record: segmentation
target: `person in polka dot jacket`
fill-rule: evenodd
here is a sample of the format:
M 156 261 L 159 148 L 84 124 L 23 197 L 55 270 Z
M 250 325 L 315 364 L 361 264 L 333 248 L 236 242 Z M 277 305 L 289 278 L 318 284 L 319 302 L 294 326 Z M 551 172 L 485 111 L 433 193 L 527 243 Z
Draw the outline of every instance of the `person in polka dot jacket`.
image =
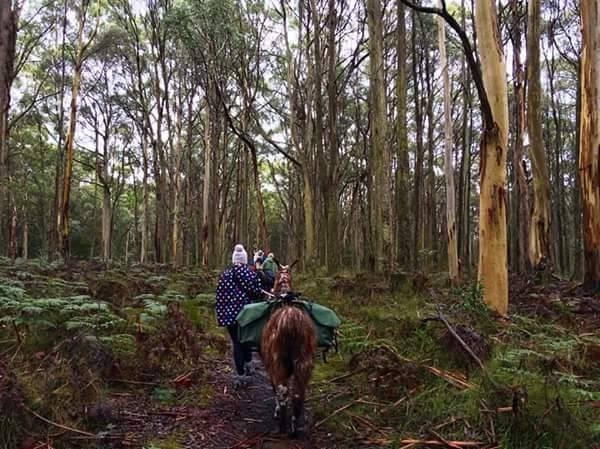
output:
M 252 271 L 248 265 L 248 255 L 242 244 L 236 244 L 232 256 L 232 265 L 225 270 L 220 276 L 216 293 L 216 313 L 218 325 L 227 328 L 233 345 L 233 356 L 237 375 L 234 379 L 234 386 L 238 387 L 247 383 L 247 376 L 251 374 L 251 365 L 252 355 L 251 351 L 241 345 L 239 341 L 237 324 L 235 320 L 238 314 L 244 306 L 256 299 L 260 299 L 262 294 L 260 280 L 256 273 Z

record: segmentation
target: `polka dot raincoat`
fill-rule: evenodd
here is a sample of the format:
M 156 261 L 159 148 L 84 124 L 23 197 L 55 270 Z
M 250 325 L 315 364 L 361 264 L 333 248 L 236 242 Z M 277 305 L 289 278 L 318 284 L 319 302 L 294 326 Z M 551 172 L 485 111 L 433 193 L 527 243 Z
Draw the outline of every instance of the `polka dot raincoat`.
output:
M 216 293 L 216 311 L 217 321 L 219 326 L 229 326 L 233 324 L 238 314 L 244 306 L 261 295 L 261 285 L 258 276 L 246 264 L 235 264 L 223 272 L 219 280 Z

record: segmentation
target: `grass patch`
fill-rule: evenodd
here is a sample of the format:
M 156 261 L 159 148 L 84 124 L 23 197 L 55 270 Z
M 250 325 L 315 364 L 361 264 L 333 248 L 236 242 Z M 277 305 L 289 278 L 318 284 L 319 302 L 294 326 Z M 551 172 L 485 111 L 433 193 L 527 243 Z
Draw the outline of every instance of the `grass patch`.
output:
M 183 449 L 182 445 L 177 437 L 169 437 L 171 438 L 159 439 L 153 439 L 146 443 L 143 447 L 143 449 Z
M 384 292 L 369 296 L 347 289 L 353 283 L 344 278 L 344 293 L 331 290 L 336 282 L 308 280 L 297 288 L 316 301 L 334 309 L 344 321 L 340 329 L 340 354 L 328 364 L 317 363 L 313 380 L 311 396 L 317 398 L 311 403 L 316 422 L 341 439 L 353 438 L 369 445 L 370 438 L 380 438 L 383 431 L 390 445 L 407 437 L 424 438 L 431 436 L 430 430 L 438 428 L 444 438 L 495 443 L 504 448 L 591 448 L 600 441 L 599 379 L 600 345 L 595 336 L 578 337 L 568 319 L 561 319 L 560 324 L 515 314 L 510 324 L 497 322 L 484 306 L 480 288 L 475 284 L 451 291 L 444 306 L 445 314 L 454 327 L 464 326 L 474 329 L 490 344 L 491 350 L 484 362 L 493 384 L 469 358 L 444 346 L 445 327 L 440 323 L 423 319 L 436 316 L 435 307 L 430 298 L 419 297 L 407 289 L 394 293 Z M 441 375 L 419 370 L 424 367 L 432 367 L 442 372 L 467 376 L 468 388 L 457 388 Z M 369 420 L 373 428 L 357 419 L 357 415 Z

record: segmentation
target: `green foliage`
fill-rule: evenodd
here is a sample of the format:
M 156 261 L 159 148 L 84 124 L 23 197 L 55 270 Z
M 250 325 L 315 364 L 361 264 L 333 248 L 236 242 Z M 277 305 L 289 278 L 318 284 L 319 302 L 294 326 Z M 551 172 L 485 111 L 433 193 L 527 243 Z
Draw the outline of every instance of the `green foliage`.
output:
M 444 426 L 441 434 L 447 439 L 465 439 L 465 422 L 469 428 L 469 439 L 485 441 L 491 417 L 481 412 L 482 406 L 490 408 L 511 406 L 515 389 L 523 389 L 527 394 L 524 409 L 517 414 L 499 413 L 493 416 L 495 431 L 501 447 L 512 449 L 527 447 L 555 447 L 589 448 L 598 437 L 598 411 L 588 406 L 600 398 L 600 384 L 594 363 L 586 354 L 586 348 L 600 344 L 595 337 L 580 337 L 556 324 L 514 315 L 512 324 L 500 327 L 483 302 L 481 287 L 475 284 L 451 291 L 454 300 L 447 309 L 447 318 L 454 324 L 467 322 L 495 344 L 491 357 L 485 364 L 489 374 L 499 385 L 493 385 L 478 368 L 471 369 L 468 378 L 469 388 L 462 390 L 451 385 L 441 376 L 416 376 L 422 381 L 414 393 L 406 395 L 400 406 L 387 408 L 381 405 L 364 410 L 353 407 L 353 414 L 363 414 L 371 421 L 391 429 L 389 439 L 398 441 L 409 436 L 427 438 L 429 429 L 454 417 L 456 423 Z M 316 364 L 315 375 L 319 395 L 342 399 L 320 402 L 312 407 L 318 420 L 349 403 L 349 396 L 365 398 L 374 403 L 384 403 L 404 390 L 396 388 L 411 379 L 401 364 L 406 360 L 453 372 L 461 369 L 439 339 L 444 329 L 438 322 L 421 322 L 421 318 L 435 315 L 435 307 L 422 299 L 405 293 L 394 295 L 374 295 L 367 299 L 351 291 L 343 296 L 329 293 L 323 286 L 331 285 L 324 281 L 312 290 L 312 279 L 307 281 L 311 294 L 320 295 L 318 299 L 345 317 L 340 332 L 341 353 L 328 365 Z M 331 432 L 357 424 L 355 420 L 338 413 L 324 425 Z M 338 377 L 345 372 L 356 374 L 331 384 L 326 380 Z M 387 384 L 388 389 L 380 397 L 376 387 Z M 395 384 L 388 381 L 388 375 L 393 376 Z M 366 374 L 358 371 L 361 367 L 366 368 Z M 367 359 L 355 365 L 361 357 Z M 383 357 L 380 348 L 386 349 Z
M 85 329 L 90 331 L 101 330 L 111 330 L 125 321 L 111 312 L 107 304 L 103 302 L 94 301 L 88 296 L 79 296 L 60 298 L 30 298 L 23 295 L 18 300 L 6 297 L 0 297 L 0 322 L 14 322 L 17 326 L 24 325 L 32 331 L 49 328 L 62 329 L 68 331 Z
M 458 298 L 460 308 L 467 313 L 472 314 L 478 317 L 489 317 L 489 309 L 485 304 L 483 297 L 483 286 L 480 282 L 475 282 L 464 286 L 453 289 L 452 293 Z
M 175 399 L 176 393 L 175 389 L 169 387 L 159 386 L 154 389 L 152 395 L 153 400 L 160 403 L 164 405 L 168 405 L 173 403 Z
M 20 281 L 12 280 L 2 279 L 0 285 L 0 303 L 3 299 L 7 301 L 9 300 L 20 301 L 25 295 L 25 290 L 22 283 Z

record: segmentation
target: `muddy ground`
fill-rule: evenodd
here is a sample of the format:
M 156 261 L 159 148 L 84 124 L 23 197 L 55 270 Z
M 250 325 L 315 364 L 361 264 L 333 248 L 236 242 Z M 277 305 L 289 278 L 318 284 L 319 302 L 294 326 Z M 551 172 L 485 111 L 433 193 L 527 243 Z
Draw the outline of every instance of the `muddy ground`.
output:
M 109 442 L 114 447 L 149 447 L 149 441 L 163 441 L 178 447 L 189 449 L 248 449 L 252 448 L 273 449 L 291 448 L 296 449 L 316 449 L 346 447 L 338 445 L 332 436 L 311 428 L 313 423 L 309 403 L 306 412 L 308 431 L 294 439 L 285 434 L 279 433 L 277 421 L 273 418 L 274 398 L 270 385 L 260 359 L 255 354 L 254 361 L 255 371 L 248 386 L 238 390 L 232 389 L 231 374 L 232 370 L 229 358 L 215 362 L 213 374 L 208 382 L 212 390 L 211 399 L 209 406 L 196 405 L 182 406 L 157 406 L 151 399 L 135 393 L 117 393 L 110 400 L 115 415 L 113 423 L 115 429 L 106 435 L 105 443 Z M 200 386 L 190 385 L 186 394 L 193 395 L 193 390 Z

